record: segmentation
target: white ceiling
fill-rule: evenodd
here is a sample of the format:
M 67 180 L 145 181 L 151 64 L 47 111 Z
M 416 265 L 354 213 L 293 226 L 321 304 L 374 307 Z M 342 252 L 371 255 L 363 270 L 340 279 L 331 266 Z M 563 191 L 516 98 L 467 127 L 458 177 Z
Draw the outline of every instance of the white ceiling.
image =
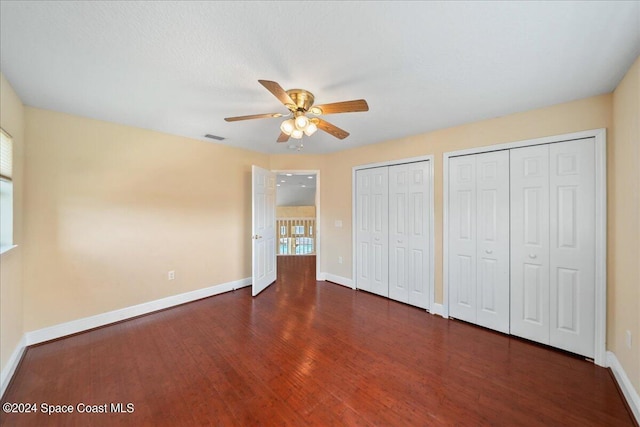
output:
M 311 206 L 315 205 L 316 181 L 316 173 L 295 173 L 278 173 L 276 176 L 277 187 L 276 192 L 276 206 Z
M 284 188 L 295 188 L 299 187 L 306 188 L 316 188 L 316 177 L 315 173 L 278 173 L 276 177 L 277 186 Z
M 204 140 L 207 133 L 226 137 L 225 144 L 271 153 L 288 152 L 287 144 L 276 144 L 281 119 L 265 119 L 227 123 L 223 117 L 286 111 L 282 104 L 258 83 L 258 79 L 275 80 L 285 89 L 302 88 L 313 92 L 317 104 L 364 98 L 369 102 L 370 112 L 329 115 L 323 118 L 351 133 L 343 142 L 321 132 L 303 139 L 305 153 L 331 152 L 611 92 L 640 53 L 640 2 L 356 2 L 194 2 L 178 1 L 150 2 L 48 1 L 16 2 L 0 1 L 0 68 L 25 104 L 33 106 Z

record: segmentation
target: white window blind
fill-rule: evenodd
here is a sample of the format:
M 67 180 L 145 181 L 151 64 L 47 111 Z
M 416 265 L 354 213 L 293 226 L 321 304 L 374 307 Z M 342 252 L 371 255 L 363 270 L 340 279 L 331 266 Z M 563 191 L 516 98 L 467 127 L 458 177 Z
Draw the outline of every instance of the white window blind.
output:
M 0 178 L 4 180 L 11 181 L 12 177 L 13 149 L 13 142 L 11 137 L 4 131 L 0 130 Z
M 12 167 L 13 159 L 12 152 L 13 146 L 13 141 L 10 135 L 0 129 L 0 254 L 13 247 L 13 196 Z

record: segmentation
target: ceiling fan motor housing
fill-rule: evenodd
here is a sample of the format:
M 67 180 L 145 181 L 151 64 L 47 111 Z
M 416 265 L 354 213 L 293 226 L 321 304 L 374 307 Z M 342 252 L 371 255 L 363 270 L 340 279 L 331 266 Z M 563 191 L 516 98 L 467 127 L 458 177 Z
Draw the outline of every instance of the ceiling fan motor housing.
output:
M 294 102 L 295 104 L 294 108 L 288 107 L 292 112 L 299 111 L 307 112 L 313 104 L 314 100 L 314 95 L 306 90 L 300 89 L 292 89 L 285 91 Z

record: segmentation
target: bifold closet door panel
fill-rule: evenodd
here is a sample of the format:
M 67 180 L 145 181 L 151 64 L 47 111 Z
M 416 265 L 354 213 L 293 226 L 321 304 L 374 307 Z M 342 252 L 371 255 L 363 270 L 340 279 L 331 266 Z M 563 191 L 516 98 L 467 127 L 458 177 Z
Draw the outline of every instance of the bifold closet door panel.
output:
M 476 258 L 477 262 L 476 281 L 477 293 L 476 324 L 509 334 L 510 287 L 509 282 L 509 264 L 510 260 L 509 249 L 509 220 L 509 151 L 497 151 L 477 155 L 476 162 L 476 243 L 477 247 Z
M 423 308 L 429 308 L 429 243 L 430 233 L 429 229 L 430 163 L 426 161 L 393 166 L 389 166 L 389 298 Z
M 410 252 L 409 243 L 408 202 L 409 171 L 406 164 L 389 167 L 389 291 L 389 298 L 406 303 L 409 301 L 409 264 Z
M 388 168 L 383 167 L 356 171 L 356 187 L 357 191 L 356 206 L 357 225 L 356 238 L 357 275 L 355 287 L 388 297 Z
M 550 252 L 550 342 L 552 346 L 593 358 L 594 354 L 595 324 L 595 147 L 594 138 L 587 140 L 570 141 L 550 145 L 550 229 L 551 233 Z
M 356 216 L 357 220 L 356 239 L 356 288 L 369 291 L 371 287 L 371 272 L 369 259 L 371 251 L 371 234 L 370 207 L 372 203 L 372 191 L 371 176 L 368 170 L 358 170 L 356 173 Z
M 430 218 L 431 162 L 425 161 L 408 165 L 410 179 L 408 187 L 408 233 L 410 255 L 409 262 L 409 304 L 423 308 L 429 308 L 429 279 L 432 273 L 429 268 L 431 231 L 430 226 Z
M 549 261 L 550 252 L 549 247 L 549 145 L 518 148 L 510 150 L 511 237 L 511 315 L 510 328 L 511 334 L 543 343 L 549 344 L 549 306 L 550 302 L 549 285 L 550 270 Z
M 476 204 L 476 155 L 453 157 L 449 159 L 449 253 L 448 257 L 449 287 L 449 308 L 450 316 L 458 319 L 476 323 L 476 296 L 477 292 L 476 283 L 476 257 L 477 253 L 476 240 L 476 217 L 477 213 Z

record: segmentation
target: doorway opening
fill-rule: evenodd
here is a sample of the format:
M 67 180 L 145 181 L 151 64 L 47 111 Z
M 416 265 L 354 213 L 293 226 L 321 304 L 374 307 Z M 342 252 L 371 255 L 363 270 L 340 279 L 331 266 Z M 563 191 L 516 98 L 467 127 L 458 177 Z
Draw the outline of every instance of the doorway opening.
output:
M 278 170 L 276 174 L 276 232 L 277 248 L 276 252 L 278 257 L 293 256 L 315 256 L 316 272 L 317 272 L 319 248 L 320 248 L 319 221 L 319 170 Z

